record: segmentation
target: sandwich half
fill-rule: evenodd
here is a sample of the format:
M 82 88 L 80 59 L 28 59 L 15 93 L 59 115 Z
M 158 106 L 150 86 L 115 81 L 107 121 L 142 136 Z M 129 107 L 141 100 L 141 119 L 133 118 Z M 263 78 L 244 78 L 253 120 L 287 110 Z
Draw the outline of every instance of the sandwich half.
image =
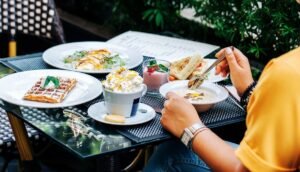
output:
M 202 63 L 203 59 L 200 55 L 196 54 L 197 55 L 189 56 L 179 60 L 172 63 L 170 69 L 170 75 L 174 76 L 175 77 L 180 80 L 184 80 L 188 78 L 198 66 Z

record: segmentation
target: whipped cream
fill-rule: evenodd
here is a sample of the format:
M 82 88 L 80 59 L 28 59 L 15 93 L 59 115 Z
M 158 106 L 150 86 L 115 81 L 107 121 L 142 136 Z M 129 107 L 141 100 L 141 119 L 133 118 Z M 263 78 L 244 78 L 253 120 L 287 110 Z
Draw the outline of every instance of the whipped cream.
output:
M 123 67 L 121 67 L 107 75 L 106 80 L 102 82 L 104 88 L 108 89 L 114 92 L 135 92 L 141 89 L 143 84 L 143 79 L 137 72 L 130 70 L 127 69 Z

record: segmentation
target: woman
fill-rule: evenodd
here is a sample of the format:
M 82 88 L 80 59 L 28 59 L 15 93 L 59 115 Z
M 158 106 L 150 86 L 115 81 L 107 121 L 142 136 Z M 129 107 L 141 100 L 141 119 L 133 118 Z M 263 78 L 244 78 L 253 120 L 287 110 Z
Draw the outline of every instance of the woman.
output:
M 161 122 L 164 128 L 171 132 L 175 136 L 181 139 L 186 145 L 190 146 L 191 150 L 187 149 L 186 146 L 178 141 L 172 141 L 161 145 L 151 158 L 144 171 L 200 171 L 202 170 L 225 171 L 295 171 L 300 170 L 300 63 L 300 47 L 278 58 L 271 60 L 265 68 L 255 88 L 255 83 L 252 77 L 249 63 L 246 57 L 237 49 L 233 50 L 229 47 L 221 50 L 215 56 L 220 57 L 224 52 L 227 58 L 217 66 L 216 73 L 225 76 L 229 73 L 233 84 L 242 98 L 244 104 L 247 109 L 246 125 L 247 129 L 243 138 L 239 146 L 235 149 L 216 135 L 202 124 L 201 120 L 193 106 L 186 100 L 171 92 L 168 93 L 162 114 Z M 182 138 L 186 132 L 197 126 L 191 137 L 188 145 Z

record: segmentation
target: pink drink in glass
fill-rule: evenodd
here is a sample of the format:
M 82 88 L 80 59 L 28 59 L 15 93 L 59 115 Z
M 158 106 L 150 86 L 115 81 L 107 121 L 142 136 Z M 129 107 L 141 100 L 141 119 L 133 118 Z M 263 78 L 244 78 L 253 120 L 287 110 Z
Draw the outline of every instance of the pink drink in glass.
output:
M 150 69 L 150 72 L 146 66 L 143 72 L 143 76 L 144 82 L 147 86 L 147 90 L 151 92 L 157 92 L 159 90 L 160 86 L 168 82 L 168 73 L 166 72 L 151 71 Z
M 159 87 L 168 82 L 169 72 L 170 62 L 164 60 L 154 59 L 150 59 L 152 60 L 148 60 L 143 63 L 143 76 L 144 82 L 147 86 L 147 93 L 154 94 L 159 94 Z

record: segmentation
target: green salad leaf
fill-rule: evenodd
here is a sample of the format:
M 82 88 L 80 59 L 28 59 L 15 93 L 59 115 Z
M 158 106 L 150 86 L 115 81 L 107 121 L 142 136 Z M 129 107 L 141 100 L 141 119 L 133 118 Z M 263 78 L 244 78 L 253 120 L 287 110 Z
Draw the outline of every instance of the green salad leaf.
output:
M 125 61 L 118 55 L 120 54 L 115 54 L 117 55 L 107 56 L 104 58 L 104 68 L 106 69 L 110 69 L 114 67 L 115 65 L 119 66 L 123 66 L 125 65 Z
M 87 56 L 85 55 L 89 52 L 84 50 L 82 51 L 77 51 L 73 53 L 74 54 L 68 56 L 65 58 L 64 59 L 64 63 L 71 63 L 75 61 L 77 61 L 85 56 Z

